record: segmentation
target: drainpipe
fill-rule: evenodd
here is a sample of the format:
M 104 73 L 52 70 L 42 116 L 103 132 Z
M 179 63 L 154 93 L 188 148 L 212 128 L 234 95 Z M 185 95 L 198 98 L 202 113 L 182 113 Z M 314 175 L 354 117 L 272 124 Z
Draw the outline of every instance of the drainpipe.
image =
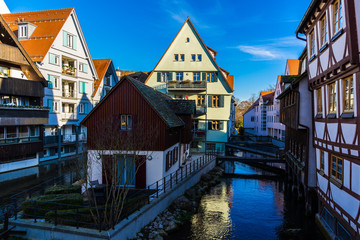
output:
M 307 41 L 306 38 L 302 38 L 297 35 L 300 33 L 296 32 L 296 38 L 298 39 L 306 42 Z

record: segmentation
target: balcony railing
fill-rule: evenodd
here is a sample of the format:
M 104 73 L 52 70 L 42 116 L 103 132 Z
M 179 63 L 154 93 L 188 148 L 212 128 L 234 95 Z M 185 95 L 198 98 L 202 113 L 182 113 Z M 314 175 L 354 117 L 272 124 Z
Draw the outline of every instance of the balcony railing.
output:
M 199 115 L 206 114 L 206 106 L 196 106 L 196 114 Z
M 75 98 L 75 91 L 73 90 L 71 91 L 64 91 L 62 92 L 62 96 L 66 98 Z
M 62 113 L 62 119 L 67 120 L 77 120 L 77 117 L 75 113 Z
M 62 67 L 62 73 L 67 75 L 74 76 L 76 75 L 76 68 L 70 66 L 64 65 Z
M 0 139 L 0 145 L 9 144 L 16 144 L 28 142 L 33 142 L 40 141 L 40 137 L 38 136 L 31 136 L 33 137 L 27 136 L 29 137 L 22 137 L 12 138 Z
M 189 81 L 183 80 L 185 81 L 171 81 L 167 83 L 167 86 L 168 90 L 206 90 L 206 82 L 204 81 Z
M 196 139 L 204 139 L 206 136 L 206 131 L 204 130 L 197 129 L 193 130 L 193 138 Z

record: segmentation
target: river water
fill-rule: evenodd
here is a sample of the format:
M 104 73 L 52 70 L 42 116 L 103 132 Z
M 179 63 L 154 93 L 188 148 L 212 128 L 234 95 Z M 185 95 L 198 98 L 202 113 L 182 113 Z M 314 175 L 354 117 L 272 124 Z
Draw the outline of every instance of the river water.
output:
M 265 239 L 293 239 L 320 240 L 324 239 L 315 224 L 313 216 L 307 217 L 304 215 L 305 211 L 304 206 L 291 196 L 290 191 L 283 181 L 224 178 L 219 184 L 212 188 L 210 192 L 202 197 L 198 211 L 192 218 L 190 222 L 184 226 L 181 230 L 169 235 L 167 239 L 175 240 L 178 239 L 197 239 L 201 240 L 220 239 L 242 239 L 246 240 Z M 250 174 L 258 174 L 260 171 L 245 164 L 235 163 L 235 173 Z

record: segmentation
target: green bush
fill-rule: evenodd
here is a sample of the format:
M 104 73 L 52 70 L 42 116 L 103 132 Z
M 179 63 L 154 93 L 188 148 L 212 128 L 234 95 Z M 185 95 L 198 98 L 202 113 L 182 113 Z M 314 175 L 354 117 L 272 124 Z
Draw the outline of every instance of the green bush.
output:
M 31 216 L 26 217 L 33 217 L 35 214 L 34 206 L 35 208 L 35 200 L 36 202 L 36 213 L 37 217 L 44 217 L 47 211 L 58 209 L 57 210 L 71 209 L 75 207 L 71 205 L 82 205 L 83 203 L 83 198 L 81 194 L 75 193 L 69 194 L 54 194 L 37 196 L 23 202 L 22 205 L 23 214 Z M 70 205 L 61 205 L 64 204 L 72 204 Z
M 81 186 L 65 185 L 56 185 L 50 188 L 45 191 L 45 195 L 54 194 L 65 194 L 76 193 L 81 194 Z
M 57 211 L 57 224 L 75 226 L 77 225 L 77 221 L 79 221 L 79 226 L 89 227 L 93 225 L 94 223 L 94 219 L 91 215 L 97 216 L 96 210 L 94 208 L 92 211 L 88 208 L 80 208 L 77 210 L 78 209 L 61 210 Z M 54 223 L 55 221 L 55 211 L 50 211 L 45 214 L 45 218 Z M 100 210 L 101 214 L 102 216 L 103 210 Z

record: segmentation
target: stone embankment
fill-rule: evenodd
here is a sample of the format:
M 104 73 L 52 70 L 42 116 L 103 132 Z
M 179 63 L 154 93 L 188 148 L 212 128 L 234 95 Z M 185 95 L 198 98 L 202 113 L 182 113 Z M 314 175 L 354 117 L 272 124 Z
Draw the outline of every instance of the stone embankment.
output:
M 216 167 L 206 174 L 202 175 L 200 181 L 195 185 L 191 188 L 186 191 L 184 195 L 179 197 L 171 204 L 169 208 L 164 211 L 159 215 L 155 219 L 155 220 L 143 228 L 142 231 L 137 234 L 137 239 L 148 239 L 161 240 L 165 237 L 170 233 L 176 230 L 191 219 L 191 218 L 196 212 L 200 202 L 201 197 L 209 191 L 212 186 L 214 186 L 220 182 L 220 178 L 224 171 L 221 167 Z

